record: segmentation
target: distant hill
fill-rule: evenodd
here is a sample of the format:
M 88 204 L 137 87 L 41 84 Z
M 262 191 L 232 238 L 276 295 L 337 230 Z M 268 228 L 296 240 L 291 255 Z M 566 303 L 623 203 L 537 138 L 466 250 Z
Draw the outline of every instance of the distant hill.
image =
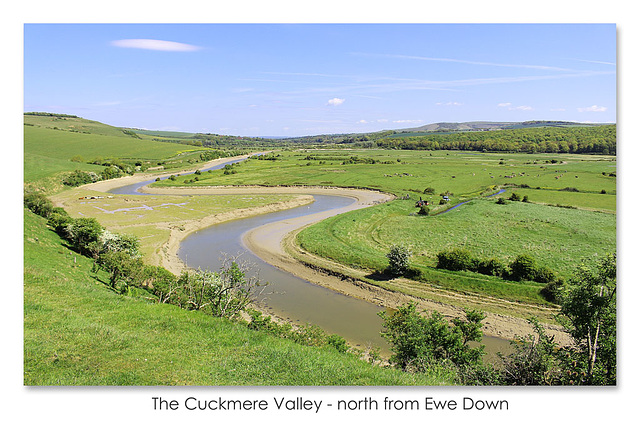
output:
M 419 132 L 465 131 L 479 131 L 492 130 L 515 129 L 538 127 L 562 127 L 585 126 L 596 126 L 601 124 L 571 122 L 563 121 L 535 121 L 513 122 L 472 121 L 474 122 L 446 122 L 434 123 L 418 127 L 394 130 L 396 133 Z

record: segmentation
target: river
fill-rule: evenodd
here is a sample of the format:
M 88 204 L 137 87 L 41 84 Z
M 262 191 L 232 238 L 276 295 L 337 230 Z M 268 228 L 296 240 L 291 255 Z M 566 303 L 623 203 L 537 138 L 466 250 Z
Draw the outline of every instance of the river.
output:
M 242 242 L 242 236 L 250 230 L 268 223 L 277 222 L 321 212 L 350 205 L 355 201 L 351 198 L 316 194 L 314 203 L 305 206 L 218 224 L 193 233 L 181 242 L 178 255 L 188 267 L 207 269 L 213 271 L 219 270 L 226 256 L 236 257 L 250 267 L 249 275 L 258 277 L 260 281 L 269 283 L 261 297 L 259 304 L 286 320 L 302 325 L 309 324 L 317 325 L 327 332 L 338 334 L 357 347 L 363 349 L 369 348 L 380 348 L 383 355 L 389 355 L 389 345 L 381 336 L 382 320 L 377 313 L 385 310 L 384 307 L 336 292 L 304 280 L 268 264 L 248 250 Z M 507 340 L 485 336 L 483 342 L 487 349 L 488 353 L 507 352 L 509 347 Z M 115 194 L 141 194 L 138 189 L 155 181 L 154 179 L 110 190 Z M 236 160 L 218 165 L 209 169 L 220 169 Z

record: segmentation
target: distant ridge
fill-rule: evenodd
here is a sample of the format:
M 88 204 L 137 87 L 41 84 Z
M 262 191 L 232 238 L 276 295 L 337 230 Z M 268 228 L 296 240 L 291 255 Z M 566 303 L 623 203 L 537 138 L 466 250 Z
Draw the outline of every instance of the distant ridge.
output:
M 450 131 L 478 131 L 489 130 L 516 129 L 532 127 L 558 127 L 581 126 L 596 126 L 605 124 L 603 123 L 585 123 L 562 121 L 543 121 L 505 122 L 482 121 L 462 122 L 444 122 L 434 123 L 414 128 L 398 129 L 394 131 L 399 133 L 410 132 L 427 132 Z

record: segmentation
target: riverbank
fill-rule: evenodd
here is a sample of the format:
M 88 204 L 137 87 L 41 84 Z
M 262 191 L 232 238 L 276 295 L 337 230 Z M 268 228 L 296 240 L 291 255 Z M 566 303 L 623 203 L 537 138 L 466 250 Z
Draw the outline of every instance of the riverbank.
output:
M 478 303 L 509 305 L 517 305 L 516 303 L 488 298 L 448 293 L 447 299 L 459 301 L 459 305 L 414 297 L 398 292 L 391 291 L 359 279 L 367 275 L 367 272 L 344 266 L 315 256 L 306 252 L 295 244 L 295 235 L 305 227 L 338 214 L 388 201 L 393 197 L 383 193 L 365 190 L 338 188 L 308 187 L 255 187 L 251 186 L 235 187 L 192 187 L 179 189 L 179 194 L 254 194 L 258 193 L 309 194 L 321 194 L 353 198 L 354 202 L 348 206 L 319 213 L 264 225 L 249 231 L 243 237 L 243 243 L 255 254 L 269 264 L 312 283 L 317 284 L 346 295 L 391 308 L 395 308 L 411 301 L 416 302 L 421 310 L 438 311 L 448 318 L 459 318 L 464 316 L 464 306 L 471 300 L 476 299 Z M 483 331 L 486 335 L 510 340 L 534 332 L 526 319 L 488 312 Z M 548 332 L 556 337 L 556 341 L 561 344 L 569 344 L 571 339 L 556 325 L 546 325 Z M 176 189 L 144 187 L 142 191 L 152 194 L 177 194 Z M 172 245 L 171 257 L 175 259 L 179 241 Z M 281 317 L 279 312 L 271 312 L 273 316 Z M 400 278 L 394 281 L 408 281 Z

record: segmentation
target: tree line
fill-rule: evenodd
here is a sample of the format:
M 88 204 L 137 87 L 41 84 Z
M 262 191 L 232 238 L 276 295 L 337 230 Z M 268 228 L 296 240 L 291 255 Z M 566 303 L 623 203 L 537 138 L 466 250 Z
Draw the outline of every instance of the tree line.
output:
M 492 152 L 558 153 L 595 154 L 616 155 L 616 125 L 603 125 L 590 127 L 550 127 L 474 132 L 457 132 L 446 134 L 435 133 L 431 135 L 412 136 L 408 135 L 393 135 L 376 141 L 377 147 L 393 149 L 487 151 Z

